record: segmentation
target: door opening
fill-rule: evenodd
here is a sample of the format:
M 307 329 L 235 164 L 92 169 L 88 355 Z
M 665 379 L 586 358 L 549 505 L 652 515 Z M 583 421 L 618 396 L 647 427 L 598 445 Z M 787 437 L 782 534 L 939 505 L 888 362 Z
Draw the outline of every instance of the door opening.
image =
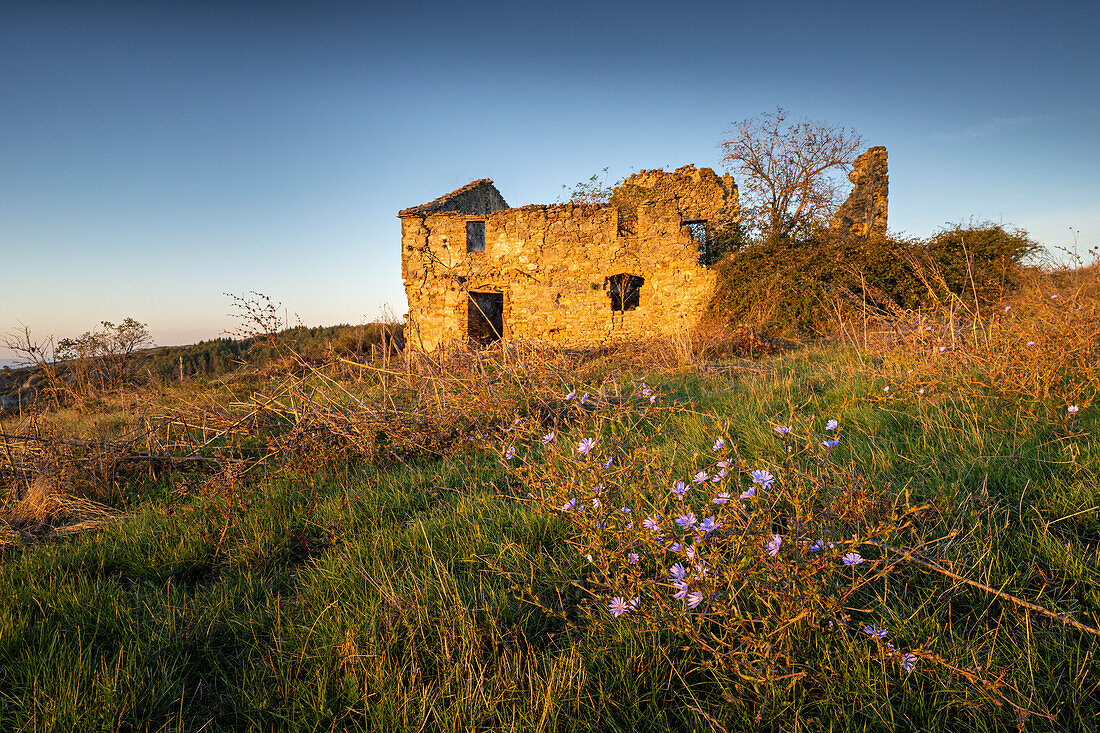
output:
M 467 327 L 469 342 L 473 345 L 486 345 L 501 339 L 504 331 L 503 312 L 504 308 L 503 293 L 495 292 L 481 292 L 469 291 Z

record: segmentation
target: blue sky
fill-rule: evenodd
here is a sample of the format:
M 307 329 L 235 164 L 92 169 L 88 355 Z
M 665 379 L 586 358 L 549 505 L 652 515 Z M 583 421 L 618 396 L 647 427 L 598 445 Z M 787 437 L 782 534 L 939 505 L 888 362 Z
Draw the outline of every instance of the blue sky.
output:
M 159 345 L 216 337 L 231 326 L 227 293 L 263 291 L 308 325 L 360 322 L 407 309 L 400 277 L 398 209 L 439 196 L 475 178 L 492 177 L 510 204 L 554 202 L 569 185 L 607 166 L 613 180 L 639 169 L 696 163 L 721 169 L 717 143 L 733 122 L 776 108 L 849 126 L 890 151 L 890 229 L 925 236 L 947 223 L 982 218 L 1024 227 L 1045 245 L 1088 247 L 1100 243 L 1100 45 L 1095 40 L 1100 4 L 1068 3 L 553 3 L 248 3 L 198 1 L 186 3 L 0 3 L 0 330 L 25 324 L 37 335 L 75 336 L 101 321 L 133 317 L 147 323 Z

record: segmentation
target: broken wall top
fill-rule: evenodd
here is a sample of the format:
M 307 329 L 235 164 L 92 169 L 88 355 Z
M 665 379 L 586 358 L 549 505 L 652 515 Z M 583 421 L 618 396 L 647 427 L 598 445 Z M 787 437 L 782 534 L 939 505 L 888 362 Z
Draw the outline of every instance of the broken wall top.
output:
M 458 189 L 427 203 L 401 210 L 398 214 L 399 217 L 426 215 L 435 213 L 452 212 L 469 215 L 486 215 L 509 208 L 503 197 L 493 184 L 492 179 L 477 179 Z
M 635 206 L 644 201 L 675 201 L 685 220 L 702 219 L 735 215 L 737 207 L 737 187 L 732 177 L 728 173 L 719 178 L 711 168 L 697 168 L 693 165 L 686 165 L 671 172 L 660 170 L 644 170 L 625 179 L 612 193 L 611 203 L 620 207 Z

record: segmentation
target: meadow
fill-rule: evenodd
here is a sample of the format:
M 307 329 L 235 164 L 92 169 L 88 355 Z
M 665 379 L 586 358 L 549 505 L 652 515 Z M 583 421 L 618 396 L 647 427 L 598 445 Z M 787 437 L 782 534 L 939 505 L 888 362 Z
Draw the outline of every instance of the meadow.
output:
M 846 322 L 833 339 L 795 348 L 725 333 L 583 349 L 509 346 L 425 355 L 387 350 L 371 361 L 305 359 L 285 347 L 278 358 L 215 378 L 156 383 L 2 421 L 0 468 L 6 485 L 0 547 L 0 730 L 141 730 L 1095 730 L 1100 722 L 1100 453 L 1095 402 L 1100 376 L 1100 319 L 1095 268 L 1038 276 L 992 308 L 960 304 Z

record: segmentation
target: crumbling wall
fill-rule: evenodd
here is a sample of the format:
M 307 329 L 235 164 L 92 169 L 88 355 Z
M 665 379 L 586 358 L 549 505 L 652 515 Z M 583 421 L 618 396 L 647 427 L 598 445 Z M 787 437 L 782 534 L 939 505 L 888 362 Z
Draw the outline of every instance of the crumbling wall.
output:
M 630 177 L 641 182 L 631 184 L 656 191 L 656 195 L 632 205 L 533 205 L 494 211 L 481 215 L 418 207 L 402 211 L 402 270 L 409 302 L 410 340 L 425 348 L 467 340 L 469 292 L 499 292 L 504 294 L 504 337 L 580 343 L 682 330 L 695 324 L 714 286 L 714 273 L 699 266 L 699 245 L 684 222 L 709 218 L 736 207 L 736 187 L 707 170 L 689 166 L 674 173 L 646 172 Z M 627 310 L 612 310 L 612 302 L 622 302 L 610 277 L 626 274 L 644 280 Z M 485 221 L 485 251 L 469 253 L 466 248 L 466 221 Z M 659 175 L 678 176 L 685 185 L 677 196 L 674 185 Z M 621 221 L 627 214 L 632 220 L 628 230 Z
M 685 221 L 736 216 L 737 187 L 729 173 L 719 178 L 712 169 L 687 165 L 670 172 L 659 170 L 644 170 L 630 176 L 614 189 L 611 199 L 613 204 L 624 206 L 635 206 L 645 200 L 664 201 L 676 201 Z
M 869 149 L 855 160 L 848 179 L 854 184 L 853 190 L 830 223 L 830 228 L 841 237 L 862 237 L 885 234 L 887 227 L 888 199 L 888 178 L 887 151 L 885 147 L 877 146 Z

